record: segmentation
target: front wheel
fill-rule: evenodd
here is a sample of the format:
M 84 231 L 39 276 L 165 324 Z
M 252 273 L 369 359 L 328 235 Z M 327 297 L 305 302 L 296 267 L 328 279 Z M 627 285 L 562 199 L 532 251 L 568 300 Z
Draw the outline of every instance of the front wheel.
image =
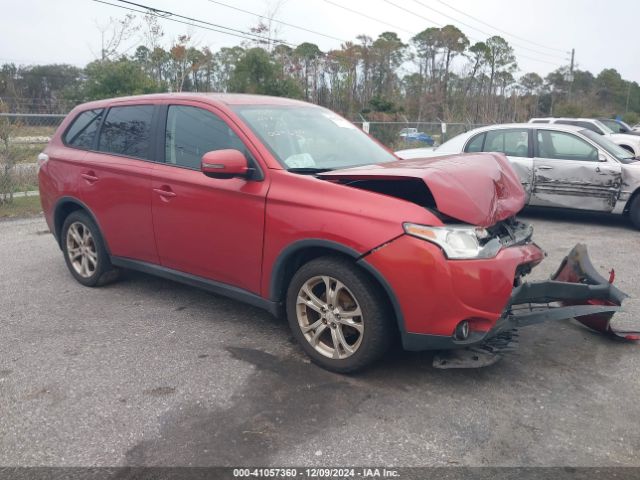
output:
M 353 372 L 369 365 L 382 356 L 389 347 L 393 335 L 392 318 L 383 293 L 367 274 L 344 258 L 328 256 L 315 259 L 302 266 L 292 278 L 287 294 L 287 316 L 293 335 L 304 350 L 315 363 L 329 370 L 341 373 Z

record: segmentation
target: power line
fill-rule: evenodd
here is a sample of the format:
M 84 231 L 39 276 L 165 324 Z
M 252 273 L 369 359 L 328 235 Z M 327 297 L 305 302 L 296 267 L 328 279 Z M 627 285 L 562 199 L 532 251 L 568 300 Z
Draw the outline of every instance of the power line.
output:
M 95 2 L 146 15 L 150 15 L 158 18 L 202 29 L 216 32 L 252 41 L 258 40 L 266 44 L 267 40 L 257 35 L 247 32 L 242 32 L 242 34 L 235 33 L 201 25 L 187 21 L 181 20 L 174 18 L 172 13 L 141 5 L 145 10 L 140 10 L 116 4 L 103 0 L 90 0 Z M 280 40 L 277 40 L 278 43 L 283 43 L 292 46 L 296 46 Z M 194 19 L 196 22 L 207 23 L 205 22 L 199 21 Z
M 425 4 L 418 0 L 413 0 L 414 2 L 423 7 L 433 11 L 439 14 L 471 29 L 481 33 L 490 37 L 494 35 L 493 33 L 487 32 L 462 21 L 452 16 L 438 10 Z M 541 51 L 537 50 L 524 46 L 512 41 L 513 45 L 525 50 L 541 55 L 556 59 L 560 58 L 564 59 L 564 57 L 560 57 L 559 55 Z
M 363 17 L 391 27 L 398 30 L 402 31 L 411 35 L 415 33 L 408 30 L 398 26 L 392 24 L 385 21 L 368 15 L 364 13 L 336 3 L 330 0 L 324 0 L 325 2 L 342 9 Z
M 269 20 L 279 24 L 300 30 L 334 40 L 336 40 L 344 43 L 346 40 L 337 37 L 313 30 L 297 25 L 274 19 L 271 19 L 265 16 L 227 4 L 214 0 L 206 0 L 212 3 L 219 5 L 238 11 L 255 16 L 259 18 Z
M 442 25 L 426 17 L 394 3 L 389 0 L 382 0 L 391 5 L 412 15 L 418 17 L 431 23 L 441 28 Z M 559 66 L 558 62 L 552 62 L 547 60 L 531 57 L 527 55 L 520 53 L 519 56 L 533 61 L 549 64 L 555 66 Z M 469 38 L 475 41 L 480 41 L 479 39 L 469 36 Z M 326 0 L 324 1 L 330 1 Z
M 458 9 L 448 4 L 441 0 L 437 0 L 438 2 L 455 11 L 482 24 L 502 33 L 532 44 L 536 46 L 553 50 L 564 53 L 568 53 L 566 51 L 554 47 L 550 47 L 527 39 L 501 29 L 481 20 Z
M 186 16 L 144 5 L 127 0 L 116 0 L 116 1 L 142 8 L 160 15 L 166 17 L 166 16 L 182 18 L 188 21 L 200 23 L 220 29 L 220 28 L 241 34 L 246 36 L 255 37 L 260 40 L 264 40 L 264 38 L 258 35 L 249 32 L 213 23 L 208 21 L 196 19 L 196 18 Z M 277 39 L 273 39 L 274 42 L 283 43 L 287 43 Z

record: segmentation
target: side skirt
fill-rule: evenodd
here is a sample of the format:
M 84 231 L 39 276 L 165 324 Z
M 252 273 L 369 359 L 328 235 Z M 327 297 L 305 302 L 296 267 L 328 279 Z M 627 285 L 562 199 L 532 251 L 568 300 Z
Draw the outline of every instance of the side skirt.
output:
M 263 309 L 277 317 L 281 315 L 281 307 L 279 303 L 266 299 L 246 290 L 223 283 L 168 268 L 158 265 L 116 256 L 111 256 L 110 259 L 113 265 L 119 267 L 138 271 L 192 286 L 220 295 L 228 297 Z

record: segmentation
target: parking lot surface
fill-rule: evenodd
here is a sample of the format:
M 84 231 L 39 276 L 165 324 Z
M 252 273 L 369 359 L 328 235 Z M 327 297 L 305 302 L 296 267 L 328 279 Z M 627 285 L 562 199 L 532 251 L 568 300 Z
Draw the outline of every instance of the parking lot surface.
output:
M 255 308 L 180 284 L 128 271 L 120 282 L 98 289 L 85 288 L 73 280 L 42 218 L 0 222 L 0 466 L 234 465 L 427 466 L 469 465 L 526 466 L 640 466 L 640 401 L 640 345 L 614 342 L 570 321 L 521 329 L 519 349 L 491 367 L 475 370 L 438 370 L 431 367 L 432 353 L 393 352 L 378 366 L 356 376 L 331 374 L 311 364 L 292 341 L 286 322 Z M 621 218 L 563 213 L 528 212 L 522 217 L 535 225 L 535 239 L 549 256 L 531 276 L 540 280 L 550 275 L 575 242 L 587 242 L 592 260 L 601 271 L 616 270 L 616 285 L 631 295 L 617 321 L 625 323 L 640 319 L 640 235 Z

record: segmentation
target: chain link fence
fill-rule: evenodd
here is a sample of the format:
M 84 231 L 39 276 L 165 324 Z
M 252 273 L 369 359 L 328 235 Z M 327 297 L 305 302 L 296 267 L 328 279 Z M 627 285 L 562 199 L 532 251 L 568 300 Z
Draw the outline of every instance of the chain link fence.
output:
M 0 203 L 12 202 L 14 194 L 38 190 L 37 171 L 37 157 L 66 115 L 62 114 L 0 113 Z
M 484 126 L 484 124 L 450 123 L 432 122 L 371 122 L 355 121 L 354 124 L 366 131 L 372 136 L 385 145 L 395 151 L 403 149 L 433 146 L 437 146 L 454 137 L 460 134 L 479 127 Z

